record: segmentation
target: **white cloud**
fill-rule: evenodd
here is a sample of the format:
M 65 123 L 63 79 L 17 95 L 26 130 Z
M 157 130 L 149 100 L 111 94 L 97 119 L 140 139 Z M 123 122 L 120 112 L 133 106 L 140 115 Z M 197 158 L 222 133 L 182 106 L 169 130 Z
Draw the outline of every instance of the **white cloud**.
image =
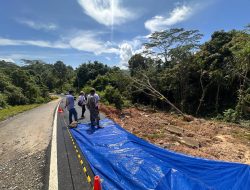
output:
M 1 58 L 7 60 L 12 60 L 17 63 L 20 64 L 20 60 L 22 59 L 33 60 L 38 60 L 52 58 L 58 59 L 59 55 L 61 57 L 69 56 L 73 54 L 69 54 L 55 53 L 48 50 L 49 51 L 46 51 L 38 52 L 34 54 L 29 52 L 23 51 L 19 53 L 12 53 L 12 51 L 1 54 L 0 55 L 0 61 L 1 59 Z
M 15 63 L 15 61 L 11 58 L 1 58 L 0 56 L 0 61 L 10 62 Z
M 78 2 L 84 10 L 85 14 L 86 14 L 94 19 L 99 23 L 108 26 L 118 25 L 126 22 L 126 21 L 131 19 L 135 17 L 135 14 L 131 12 L 120 6 L 119 0 L 78 0 Z
M 77 34 L 70 38 L 53 42 L 40 40 L 17 40 L 2 38 L 0 36 L 0 46 L 34 46 L 48 48 L 68 49 L 72 48 L 77 50 L 90 52 L 96 54 L 96 55 L 104 53 L 110 53 L 119 54 L 119 52 L 118 45 L 114 43 L 107 41 L 106 42 L 98 38 L 98 35 L 100 35 L 100 33 L 96 33 L 92 31 L 87 31 L 83 32 L 78 32 Z
M 38 40 L 17 40 L 2 38 L 0 38 L 0 46 L 22 46 L 29 45 L 41 47 L 53 48 L 57 48 L 62 49 L 70 48 L 71 47 L 67 44 L 60 41 L 53 42 Z
M 112 54 L 120 57 L 120 61 L 119 66 L 125 69 L 128 65 L 128 62 L 132 55 L 136 53 L 142 53 L 141 45 L 146 38 L 145 36 L 138 36 L 129 41 L 123 41 L 118 43 L 107 41 L 102 40 L 102 36 L 106 34 L 104 33 L 92 31 L 76 31 L 73 36 L 69 36 L 58 41 L 53 42 L 40 40 L 17 40 L 2 38 L 0 36 L 0 46 L 33 46 L 49 48 L 53 48 L 70 49 L 70 48 L 82 51 L 93 53 L 96 55 L 105 54 Z M 18 55 L 13 55 L 9 56 L 0 56 L 6 58 L 12 58 L 13 60 L 17 60 L 25 57 L 30 58 L 30 56 Z M 107 60 L 111 61 L 111 57 L 106 55 L 104 56 Z
M 143 52 L 144 50 L 144 46 L 142 45 L 147 39 L 147 37 L 145 36 L 137 36 L 132 39 L 133 40 L 127 41 L 123 41 L 123 42 L 119 44 L 119 49 L 120 63 L 120 67 L 124 69 L 127 69 L 129 60 L 134 54 L 138 54 Z
M 18 20 L 18 22 L 27 26 L 34 29 L 39 30 L 43 30 L 48 31 L 55 30 L 59 27 L 56 24 L 52 23 L 42 23 L 36 22 L 29 20 Z
M 105 57 L 105 60 L 106 58 L 109 62 L 111 59 L 110 57 Z
M 84 51 L 91 52 L 97 55 L 99 54 L 106 53 L 113 53 L 118 54 L 119 52 L 119 51 L 115 46 L 115 45 L 110 42 L 105 42 L 97 38 L 97 34 L 89 31 L 90 32 L 82 32 L 80 33 L 76 36 L 71 39 L 70 42 L 69 41 L 71 47 L 75 49 Z
M 0 46 L 5 46 L 18 45 L 21 43 L 17 41 L 19 40 L 14 40 L 2 38 L 0 38 Z
M 193 9 L 189 6 L 188 6 L 182 5 L 184 6 L 177 7 L 170 13 L 169 17 L 160 16 L 156 16 L 151 19 L 146 21 L 145 23 L 145 27 L 152 32 L 157 31 L 163 30 L 173 25 L 183 21 L 189 18 L 193 12 Z
M 11 62 L 16 63 L 19 61 L 17 60 L 24 59 L 32 59 L 40 57 L 38 58 L 44 58 L 46 57 L 42 57 L 36 54 L 35 55 L 33 54 L 26 54 L 20 53 L 22 54 L 14 53 L 15 54 L 11 53 L 6 53 L 8 54 L 4 54 L 0 55 L 0 60 L 5 60 L 7 62 Z
M 133 54 L 133 52 L 132 45 L 128 43 L 124 43 L 119 46 L 120 48 L 120 63 L 124 68 L 124 66 L 126 67 L 128 66 L 128 62 L 131 57 Z

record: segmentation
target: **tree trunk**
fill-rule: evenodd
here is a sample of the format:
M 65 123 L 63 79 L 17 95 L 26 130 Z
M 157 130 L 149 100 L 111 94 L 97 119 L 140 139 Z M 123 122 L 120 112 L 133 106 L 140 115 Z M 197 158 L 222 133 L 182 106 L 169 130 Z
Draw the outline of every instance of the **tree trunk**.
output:
M 202 89 L 202 94 L 200 100 L 199 99 L 199 104 L 196 111 L 196 115 L 198 115 L 198 113 L 201 107 L 204 100 L 206 94 L 207 88 L 203 89 L 205 88 Z
M 240 81 L 239 96 L 238 101 L 235 109 L 236 111 L 236 120 L 240 120 L 238 119 L 242 116 L 244 103 L 243 101 L 244 97 L 244 90 L 247 78 L 248 69 L 247 71 L 246 69 L 245 73 L 242 73 L 243 78 L 243 82 L 241 83 Z M 250 64 L 250 59 L 249 62 Z
M 202 89 L 202 93 L 201 97 L 199 101 L 199 104 L 196 110 L 196 114 L 197 116 L 199 112 L 205 97 L 207 91 L 209 86 L 210 86 L 212 82 L 211 82 L 204 87 L 202 80 L 203 74 L 201 70 L 200 80 L 200 84 Z
M 146 81 L 140 80 L 138 80 L 134 78 L 130 77 L 132 81 L 137 85 L 133 86 L 139 90 L 140 90 L 146 94 L 159 99 L 165 102 L 170 105 L 173 109 L 177 111 L 177 113 L 181 114 L 186 121 L 192 121 L 193 119 L 193 117 L 191 117 L 185 114 L 170 101 L 162 94 L 153 87 L 150 82 L 148 77 L 146 75 L 142 75 L 145 77 Z M 146 89 L 150 92 L 149 93 L 145 92 L 145 88 Z
M 220 90 L 220 86 L 218 83 L 217 88 L 216 99 L 215 110 L 216 108 L 216 113 L 218 113 L 219 103 L 219 94 Z

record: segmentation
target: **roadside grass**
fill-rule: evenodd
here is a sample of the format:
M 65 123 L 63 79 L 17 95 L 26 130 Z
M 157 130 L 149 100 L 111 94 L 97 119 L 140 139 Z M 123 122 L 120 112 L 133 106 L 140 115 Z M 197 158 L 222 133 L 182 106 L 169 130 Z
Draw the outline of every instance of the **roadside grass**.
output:
M 28 110 L 32 109 L 39 106 L 40 105 L 42 104 L 32 104 L 30 105 L 25 105 L 13 106 L 0 110 L 0 121 L 2 121 L 6 119 L 19 113 L 21 113 Z

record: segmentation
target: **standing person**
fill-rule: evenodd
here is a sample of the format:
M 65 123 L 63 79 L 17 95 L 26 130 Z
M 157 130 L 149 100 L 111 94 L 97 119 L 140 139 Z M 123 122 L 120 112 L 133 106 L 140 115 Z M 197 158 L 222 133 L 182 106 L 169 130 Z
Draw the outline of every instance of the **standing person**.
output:
M 98 94 L 96 92 L 94 88 L 92 89 L 91 89 L 90 93 L 87 97 L 87 105 L 86 103 L 88 110 L 89 108 L 90 114 L 90 119 L 92 128 L 95 124 L 96 122 L 97 127 L 102 127 L 99 124 L 100 117 L 99 114 L 99 102 L 100 98 Z
M 84 114 L 86 110 L 85 106 L 86 104 L 85 94 L 82 90 L 80 93 L 80 95 L 78 99 L 78 104 L 81 108 L 82 106 L 82 111 L 81 118 L 85 118 Z
M 69 91 L 69 95 L 66 96 L 66 102 L 65 109 L 67 106 L 67 108 L 69 112 L 69 124 L 73 123 L 72 122 L 72 116 L 74 116 L 74 120 L 77 121 L 77 113 L 74 106 L 75 106 L 74 103 L 74 98 L 73 94 L 74 92 L 75 91 L 71 90 Z

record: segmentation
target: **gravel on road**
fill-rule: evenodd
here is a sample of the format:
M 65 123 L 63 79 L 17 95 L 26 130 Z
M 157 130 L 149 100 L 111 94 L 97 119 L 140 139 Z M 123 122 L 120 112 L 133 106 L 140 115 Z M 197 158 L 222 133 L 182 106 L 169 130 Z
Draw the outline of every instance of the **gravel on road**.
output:
M 28 190 L 45 189 L 45 178 L 47 175 L 48 168 L 47 155 L 49 144 L 51 140 L 53 119 L 54 117 L 54 112 L 57 105 L 60 100 L 56 100 L 43 105 L 8 119 L 0 123 L 0 189 L 7 190 Z

